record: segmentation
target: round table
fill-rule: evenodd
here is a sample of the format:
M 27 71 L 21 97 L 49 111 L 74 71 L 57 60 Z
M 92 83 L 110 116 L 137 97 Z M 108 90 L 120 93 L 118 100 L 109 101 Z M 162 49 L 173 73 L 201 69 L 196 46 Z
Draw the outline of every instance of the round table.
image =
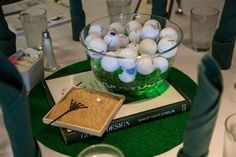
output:
M 94 137 L 76 142 L 68 145 L 64 143 L 62 136 L 60 132 L 60 129 L 52 126 L 48 126 L 43 123 L 42 119 L 50 109 L 50 106 L 45 95 L 42 83 L 38 83 L 32 90 L 29 95 L 29 100 L 31 112 L 31 116 L 32 126 L 33 132 L 36 139 L 46 146 L 54 150 L 71 156 L 75 156 L 83 149 L 92 144 L 105 143 L 113 145 L 119 148 L 124 153 L 126 157 L 131 156 L 141 157 L 146 156 L 153 156 L 167 151 L 174 147 L 182 142 L 184 130 L 189 116 L 189 112 L 182 113 L 172 116 L 150 121 L 114 132 L 106 133 L 100 138 Z M 177 89 L 180 90 L 188 97 L 193 101 L 194 96 L 196 93 L 196 89 L 197 85 L 185 74 L 175 68 L 171 68 L 169 72 L 168 81 L 170 83 Z M 64 68 L 50 76 L 47 79 L 55 78 L 67 75 L 73 74 L 90 70 L 90 65 L 88 60 L 73 64 Z

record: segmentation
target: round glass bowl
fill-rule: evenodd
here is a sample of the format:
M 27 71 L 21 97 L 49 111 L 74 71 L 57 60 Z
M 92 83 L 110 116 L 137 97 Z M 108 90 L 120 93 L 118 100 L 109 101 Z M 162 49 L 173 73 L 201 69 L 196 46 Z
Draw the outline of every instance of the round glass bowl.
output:
M 117 15 L 116 19 L 120 19 L 118 21 L 111 23 L 109 22 L 115 17 L 105 17 L 97 19 L 86 26 L 81 32 L 80 39 L 87 53 L 91 60 L 91 64 L 92 70 L 99 81 L 104 84 L 109 91 L 122 94 L 129 97 L 144 98 L 154 97 L 163 93 L 168 87 L 166 80 L 168 74 L 168 70 L 172 67 L 178 48 L 183 38 L 183 32 L 179 26 L 169 20 L 162 17 L 146 14 L 133 13 L 135 14 L 123 14 Z
M 124 154 L 117 148 L 111 145 L 107 144 L 94 144 L 96 145 L 92 145 L 86 148 L 79 153 L 78 157 L 124 157 Z

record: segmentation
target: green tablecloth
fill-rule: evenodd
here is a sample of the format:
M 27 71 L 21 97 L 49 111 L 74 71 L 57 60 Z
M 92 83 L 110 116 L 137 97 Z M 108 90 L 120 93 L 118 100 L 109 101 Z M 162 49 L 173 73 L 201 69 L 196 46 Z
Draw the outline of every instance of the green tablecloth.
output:
M 114 132 L 105 134 L 102 138 L 92 138 L 81 141 L 68 145 L 65 144 L 63 140 L 59 129 L 55 127 L 51 126 L 47 126 L 43 124 L 42 119 L 45 114 L 50 110 L 50 106 L 46 98 L 43 87 L 40 82 L 29 94 L 29 100 L 31 112 L 32 127 L 34 135 L 41 143 L 50 148 L 57 151 L 71 156 L 75 156 L 83 149 L 88 146 L 92 144 L 103 143 L 111 144 L 117 147 L 123 151 L 126 157 L 145 157 L 157 155 L 169 150 L 182 142 L 184 130 L 185 130 L 187 120 L 189 116 L 189 112 L 182 113 L 177 115 L 157 120 L 155 120 L 131 127 Z M 172 67 L 169 72 L 169 76 L 168 80 L 172 85 L 181 90 L 192 100 L 195 95 L 197 86 L 190 78 L 180 71 Z M 48 78 L 53 78 L 77 73 L 85 71 L 90 70 L 89 60 L 83 62 L 77 63 L 69 66 L 53 74 Z

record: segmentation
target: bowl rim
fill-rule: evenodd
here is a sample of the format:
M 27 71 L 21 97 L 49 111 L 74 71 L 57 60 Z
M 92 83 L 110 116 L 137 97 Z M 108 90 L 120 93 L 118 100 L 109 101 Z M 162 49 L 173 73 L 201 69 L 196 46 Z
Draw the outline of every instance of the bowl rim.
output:
M 84 41 L 85 41 L 85 38 L 83 38 L 83 33 L 88 26 L 98 21 L 106 18 L 119 16 L 124 15 L 131 15 L 135 17 L 138 16 L 148 16 L 158 18 L 164 20 L 166 20 L 173 25 L 179 30 L 179 32 L 181 35 L 178 39 L 175 45 L 168 49 L 162 52 L 157 53 L 153 54 L 147 56 L 153 58 L 160 56 L 161 56 L 166 53 L 174 49 L 180 45 L 180 44 L 183 40 L 184 35 L 183 31 L 180 26 L 175 23 L 172 21 L 166 18 L 156 15 L 149 14 L 143 13 L 121 13 L 121 14 L 110 16 L 104 16 L 96 19 L 87 24 L 81 31 L 79 36 L 81 44 L 89 51 L 96 54 L 97 55 L 111 57 L 119 58 L 120 59 L 135 58 L 139 58 L 148 57 L 145 55 L 139 55 L 136 57 L 128 57 L 116 55 L 113 55 L 102 52 L 99 52 L 92 49 L 87 46 Z M 109 52 L 108 50 L 107 52 Z M 112 52 L 114 52 L 113 50 Z

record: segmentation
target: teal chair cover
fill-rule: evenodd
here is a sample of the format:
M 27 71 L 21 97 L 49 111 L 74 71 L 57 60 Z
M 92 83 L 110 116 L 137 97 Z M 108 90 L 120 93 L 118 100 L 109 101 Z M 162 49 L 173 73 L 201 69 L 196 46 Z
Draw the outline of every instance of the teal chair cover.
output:
M 0 52 L 6 55 L 7 56 L 8 56 L 16 52 L 16 38 L 15 34 L 10 31 L 7 24 L 5 19 L 3 13 L 2 7 L 0 5 Z
M 3 14 L 2 8 L 0 6 L 0 90 L 0 103 L 3 113 L 4 122 L 10 139 L 11 144 L 14 157 L 41 157 L 41 152 L 36 141 L 33 136 L 31 128 L 30 116 L 29 105 L 27 99 L 25 88 L 23 84 L 22 79 L 20 75 L 15 66 L 11 64 L 8 60 L 6 56 L 13 54 L 16 50 L 15 38 L 16 38 L 15 34 L 9 30 Z
M 236 11 L 235 7 L 236 5 L 236 1 L 234 0 L 225 0 L 225 2 L 220 21 L 219 25 L 215 33 L 212 45 L 212 55 L 216 60 L 222 69 L 228 69 L 232 66 L 231 65 L 233 54 L 235 41 L 236 33 Z
M 217 116 L 218 110 L 219 110 L 220 100 L 222 92 L 222 78 L 221 73 L 219 67 L 212 57 L 206 55 L 202 60 L 201 64 L 199 65 L 198 80 L 198 85 L 197 94 L 193 103 L 193 105 L 190 118 L 187 125 L 184 135 L 183 144 L 183 148 L 178 152 L 178 157 L 203 157 L 207 156 L 209 144 L 211 139 Z

